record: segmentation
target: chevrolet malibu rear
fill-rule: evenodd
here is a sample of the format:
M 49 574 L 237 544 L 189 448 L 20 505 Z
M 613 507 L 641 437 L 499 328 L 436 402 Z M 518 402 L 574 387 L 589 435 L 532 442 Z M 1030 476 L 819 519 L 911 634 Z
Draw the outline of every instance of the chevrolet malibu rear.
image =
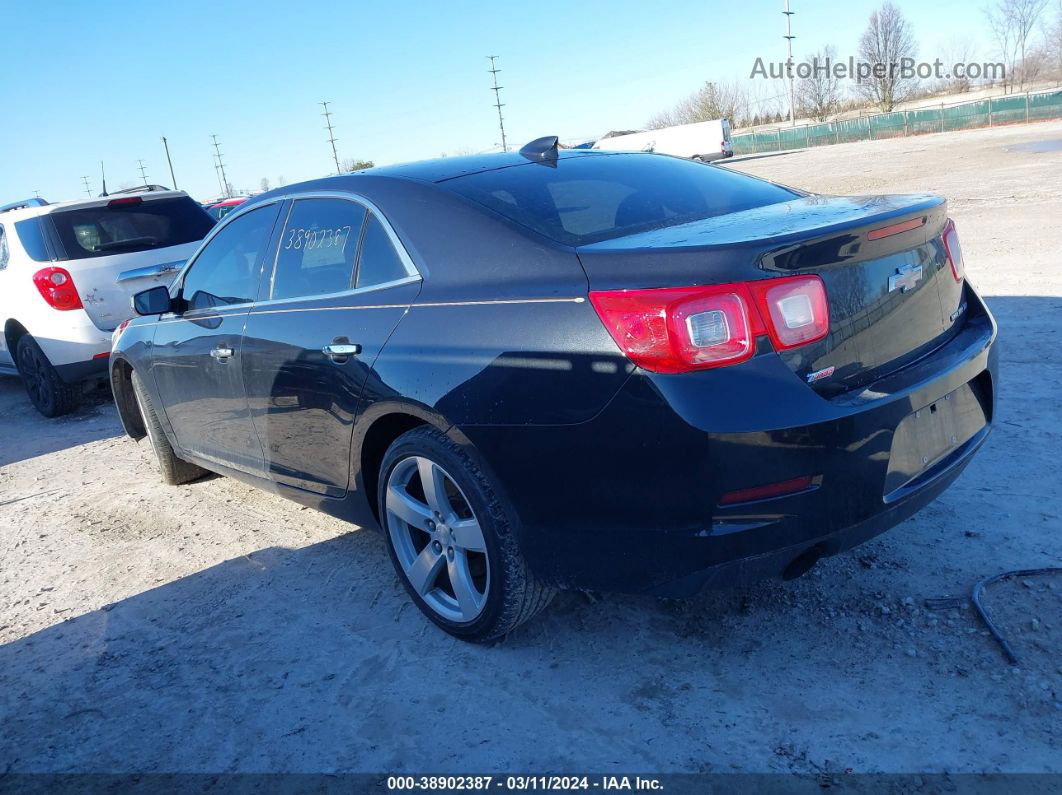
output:
M 516 153 L 395 166 L 294 186 L 254 199 L 224 222 L 215 239 L 238 247 L 245 288 L 228 280 L 208 302 L 201 294 L 223 246 L 209 239 L 167 293 L 137 297 L 139 317 L 117 336 L 111 379 L 125 426 L 132 437 L 150 436 L 167 482 L 180 483 L 207 469 L 238 477 L 357 523 L 379 523 L 398 576 L 423 614 L 449 633 L 476 641 L 501 636 L 542 609 L 557 588 L 577 587 L 679 596 L 765 577 L 791 577 L 892 527 L 937 497 L 960 474 L 991 429 L 996 381 L 995 323 L 966 277 L 958 236 L 943 199 L 926 195 L 846 198 L 812 195 L 713 166 L 655 154 L 557 151 L 554 139 L 542 139 Z M 386 228 L 396 252 L 392 271 L 379 265 L 384 237 L 371 235 Z M 241 224 L 260 241 L 249 247 L 236 232 Z M 249 295 L 219 310 L 217 295 Z M 362 208 L 351 222 L 342 200 Z

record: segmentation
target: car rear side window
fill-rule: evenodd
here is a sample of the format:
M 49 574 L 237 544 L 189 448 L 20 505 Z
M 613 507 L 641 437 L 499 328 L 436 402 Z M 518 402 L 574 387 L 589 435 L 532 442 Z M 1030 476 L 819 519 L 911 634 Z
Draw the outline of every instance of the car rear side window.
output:
M 272 285 L 271 298 L 279 299 L 328 294 L 353 288 L 355 261 L 366 209 L 358 203 L 340 199 L 302 199 L 295 201 L 280 239 L 280 246 Z
M 148 199 L 140 197 L 120 197 L 104 205 L 52 212 L 49 216 L 65 252 L 65 259 L 78 259 L 162 248 L 201 240 L 214 225 L 214 221 L 199 204 L 187 196 L 166 199 Z
M 186 275 L 183 283 L 182 294 L 191 310 L 224 305 L 250 303 L 256 298 L 262 265 L 279 208 L 279 204 L 271 204 L 251 211 L 232 220 L 213 237 L 201 250 Z
M 786 188 L 722 168 L 662 155 L 628 153 L 611 155 L 593 154 L 562 157 L 555 163 L 532 163 L 471 174 L 444 181 L 439 185 L 479 203 L 516 222 L 561 243 L 577 246 L 791 200 L 800 195 Z
M 16 222 L 14 226 L 19 240 L 28 256 L 35 262 L 47 262 L 53 259 L 45 242 L 44 231 L 40 218 L 35 217 Z
M 401 279 L 410 275 L 403 261 L 380 220 L 370 213 L 367 223 L 362 244 L 357 277 L 358 288 L 383 284 Z

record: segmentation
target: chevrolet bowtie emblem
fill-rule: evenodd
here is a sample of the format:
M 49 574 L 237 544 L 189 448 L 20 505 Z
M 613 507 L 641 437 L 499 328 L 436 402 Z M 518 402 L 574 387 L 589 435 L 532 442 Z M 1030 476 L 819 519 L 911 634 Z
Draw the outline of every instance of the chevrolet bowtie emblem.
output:
M 889 292 L 899 289 L 903 292 L 913 289 L 922 276 L 922 265 L 905 265 L 896 269 L 896 273 L 890 276 L 888 284 Z

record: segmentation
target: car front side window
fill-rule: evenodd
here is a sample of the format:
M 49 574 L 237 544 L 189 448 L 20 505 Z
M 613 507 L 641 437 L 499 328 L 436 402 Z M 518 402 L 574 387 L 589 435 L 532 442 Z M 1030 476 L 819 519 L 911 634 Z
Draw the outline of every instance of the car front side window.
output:
M 354 285 L 354 266 L 366 210 L 361 204 L 343 199 L 310 198 L 295 201 L 280 239 L 278 256 L 270 295 L 272 299 L 286 299 L 334 293 L 351 289 Z
M 182 294 L 189 310 L 253 302 L 256 297 L 262 262 L 271 236 L 278 209 L 274 204 L 252 210 L 228 223 L 207 243 L 190 268 L 183 282 Z

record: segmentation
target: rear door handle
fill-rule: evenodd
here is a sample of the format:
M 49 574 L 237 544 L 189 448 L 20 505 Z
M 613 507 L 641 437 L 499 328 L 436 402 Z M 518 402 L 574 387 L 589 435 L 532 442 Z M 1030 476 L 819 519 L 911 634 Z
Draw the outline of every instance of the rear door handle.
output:
M 210 356 L 219 361 L 223 361 L 231 358 L 234 354 L 233 349 L 225 346 L 220 346 L 210 351 Z
M 333 357 L 344 357 L 361 354 L 362 349 L 361 344 L 341 343 L 333 343 L 322 348 L 322 352 L 328 356 Z

